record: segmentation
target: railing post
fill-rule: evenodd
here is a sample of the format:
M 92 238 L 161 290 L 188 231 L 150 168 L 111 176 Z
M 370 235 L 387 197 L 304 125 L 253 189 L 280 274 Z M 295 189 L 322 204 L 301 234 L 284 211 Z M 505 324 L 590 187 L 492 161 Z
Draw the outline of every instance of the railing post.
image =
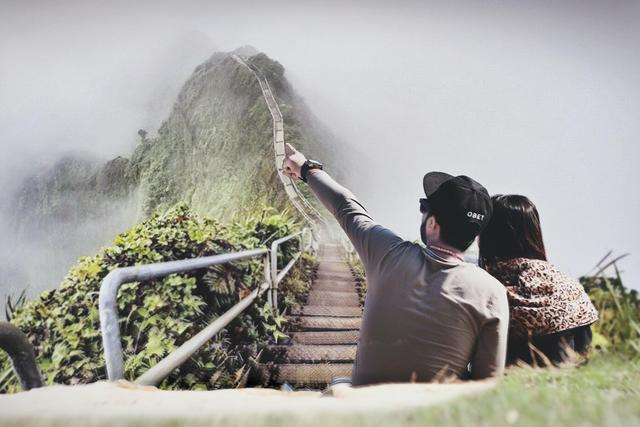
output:
M 263 258 L 263 267 L 264 279 L 266 283 L 268 283 L 267 295 L 267 299 L 268 303 L 271 307 L 275 308 L 273 301 L 272 295 L 273 283 L 271 272 L 270 259 L 270 255 L 268 251 Z
M 120 337 L 116 297 L 118 288 L 125 280 L 123 276 L 122 269 L 117 269 L 112 271 L 103 279 L 100 290 L 99 299 L 99 311 L 101 332 L 103 343 L 107 374 L 110 381 L 115 381 L 123 378 L 124 374 L 123 352 Z
M 304 242 L 305 234 L 305 230 L 307 229 L 303 229 L 300 235 L 300 238 L 298 248 L 300 255 L 301 257 L 305 249 Z
M 277 261 L 278 241 L 273 241 L 271 248 L 270 260 L 271 264 L 271 288 L 270 290 L 272 306 L 277 311 L 278 304 L 277 297 L 277 290 L 278 282 L 277 277 L 278 273 L 277 268 Z

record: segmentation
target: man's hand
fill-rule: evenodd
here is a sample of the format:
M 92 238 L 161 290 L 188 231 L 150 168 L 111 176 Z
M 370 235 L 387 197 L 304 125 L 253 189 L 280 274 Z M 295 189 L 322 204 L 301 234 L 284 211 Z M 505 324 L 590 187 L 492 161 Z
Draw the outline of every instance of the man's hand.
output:
M 283 161 L 282 169 L 282 173 L 286 176 L 293 179 L 301 179 L 301 168 L 306 161 L 306 157 L 301 153 L 296 150 L 292 145 L 287 143 L 285 147 L 285 158 Z

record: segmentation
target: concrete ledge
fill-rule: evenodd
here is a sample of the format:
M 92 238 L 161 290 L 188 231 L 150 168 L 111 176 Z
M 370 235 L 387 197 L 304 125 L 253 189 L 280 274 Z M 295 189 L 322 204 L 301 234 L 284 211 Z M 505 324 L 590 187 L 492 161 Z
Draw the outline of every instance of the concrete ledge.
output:
M 296 417 L 307 420 L 322 414 L 348 414 L 389 412 L 440 404 L 459 397 L 487 391 L 495 385 L 495 381 L 468 382 L 448 384 L 390 384 L 357 388 L 351 388 L 341 385 L 334 387 L 331 397 L 324 396 L 319 392 L 284 392 L 268 389 L 252 389 L 205 391 L 161 391 L 153 387 L 135 385 L 124 381 L 114 383 L 102 382 L 89 385 L 73 386 L 51 386 L 11 395 L 0 395 L 0 425 L 48 426 L 59 425 L 69 426 L 144 425 L 162 425 L 170 420 L 176 425 L 211 425 L 225 420 L 225 425 L 254 425 L 274 416 Z

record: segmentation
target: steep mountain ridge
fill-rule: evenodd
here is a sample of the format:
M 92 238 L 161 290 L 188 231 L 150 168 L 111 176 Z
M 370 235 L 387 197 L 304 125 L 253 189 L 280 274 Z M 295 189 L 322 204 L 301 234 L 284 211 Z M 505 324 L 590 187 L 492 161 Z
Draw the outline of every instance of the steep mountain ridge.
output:
M 224 221 L 243 216 L 265 205 L 295 213 L 278 179 L 274 159 L 272 119 L 255 76 L 233 58 L 233 54 L 242 55 L 246 62 L 268 79 L 284 117 L 286 140 L 335 167 L 339 159 L 332 155 L 332 148 L 340 143 L 313 115 L 286 79 L 284 67 L 264 54 L 246 47 L 232 52 L 213 54 L 209 59 L 197 67 L 181 89 L 171 112 L 153 137 L 140 131 L 141 140 L 129 157 L 118 157 L 105 163 L 82 157 L 69 156 L 57 162 L 50 170 L 41 172 L 26 180 L 16 195 L 10 214 L 14 222 L 16 245 L 29 241 L 37 244 L 41 236 L 45 236 L 39 258 L 48 259 L 47 248 L 55 252 L 55 266 L 42 259 L 40 265 L 30 266 L 29 281 L 37 290 L 54 285 L 78 256 L 91 252 L 110 241 L 116 233 L 144 218 L 156 209 L 162 210 L 179 202 L 186 202 L 197 212 Z

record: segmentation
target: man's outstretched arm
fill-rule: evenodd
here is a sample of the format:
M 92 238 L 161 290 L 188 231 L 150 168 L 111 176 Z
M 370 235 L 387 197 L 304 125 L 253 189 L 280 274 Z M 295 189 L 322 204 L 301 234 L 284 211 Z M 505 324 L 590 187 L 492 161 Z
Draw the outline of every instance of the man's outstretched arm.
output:
M 351 241 L 368 271 L 379 266 L 383 258 L 393 246 L 402 242 L 402 238 L 386 228 L 376 224 L 367 211 L 350 191 L 336 182 L 325 171 L 313 169 L 308 171 L 306 176 L 307 182 L 314 193 L 323 204 L 334 216 Z M 283 173 L 293 179 L 300 179 L 302 166 L 306 160 L 305 156 L 294 149 L 291 145 L 287 143 L 286 150 L 287 156 L 283 163 Z

